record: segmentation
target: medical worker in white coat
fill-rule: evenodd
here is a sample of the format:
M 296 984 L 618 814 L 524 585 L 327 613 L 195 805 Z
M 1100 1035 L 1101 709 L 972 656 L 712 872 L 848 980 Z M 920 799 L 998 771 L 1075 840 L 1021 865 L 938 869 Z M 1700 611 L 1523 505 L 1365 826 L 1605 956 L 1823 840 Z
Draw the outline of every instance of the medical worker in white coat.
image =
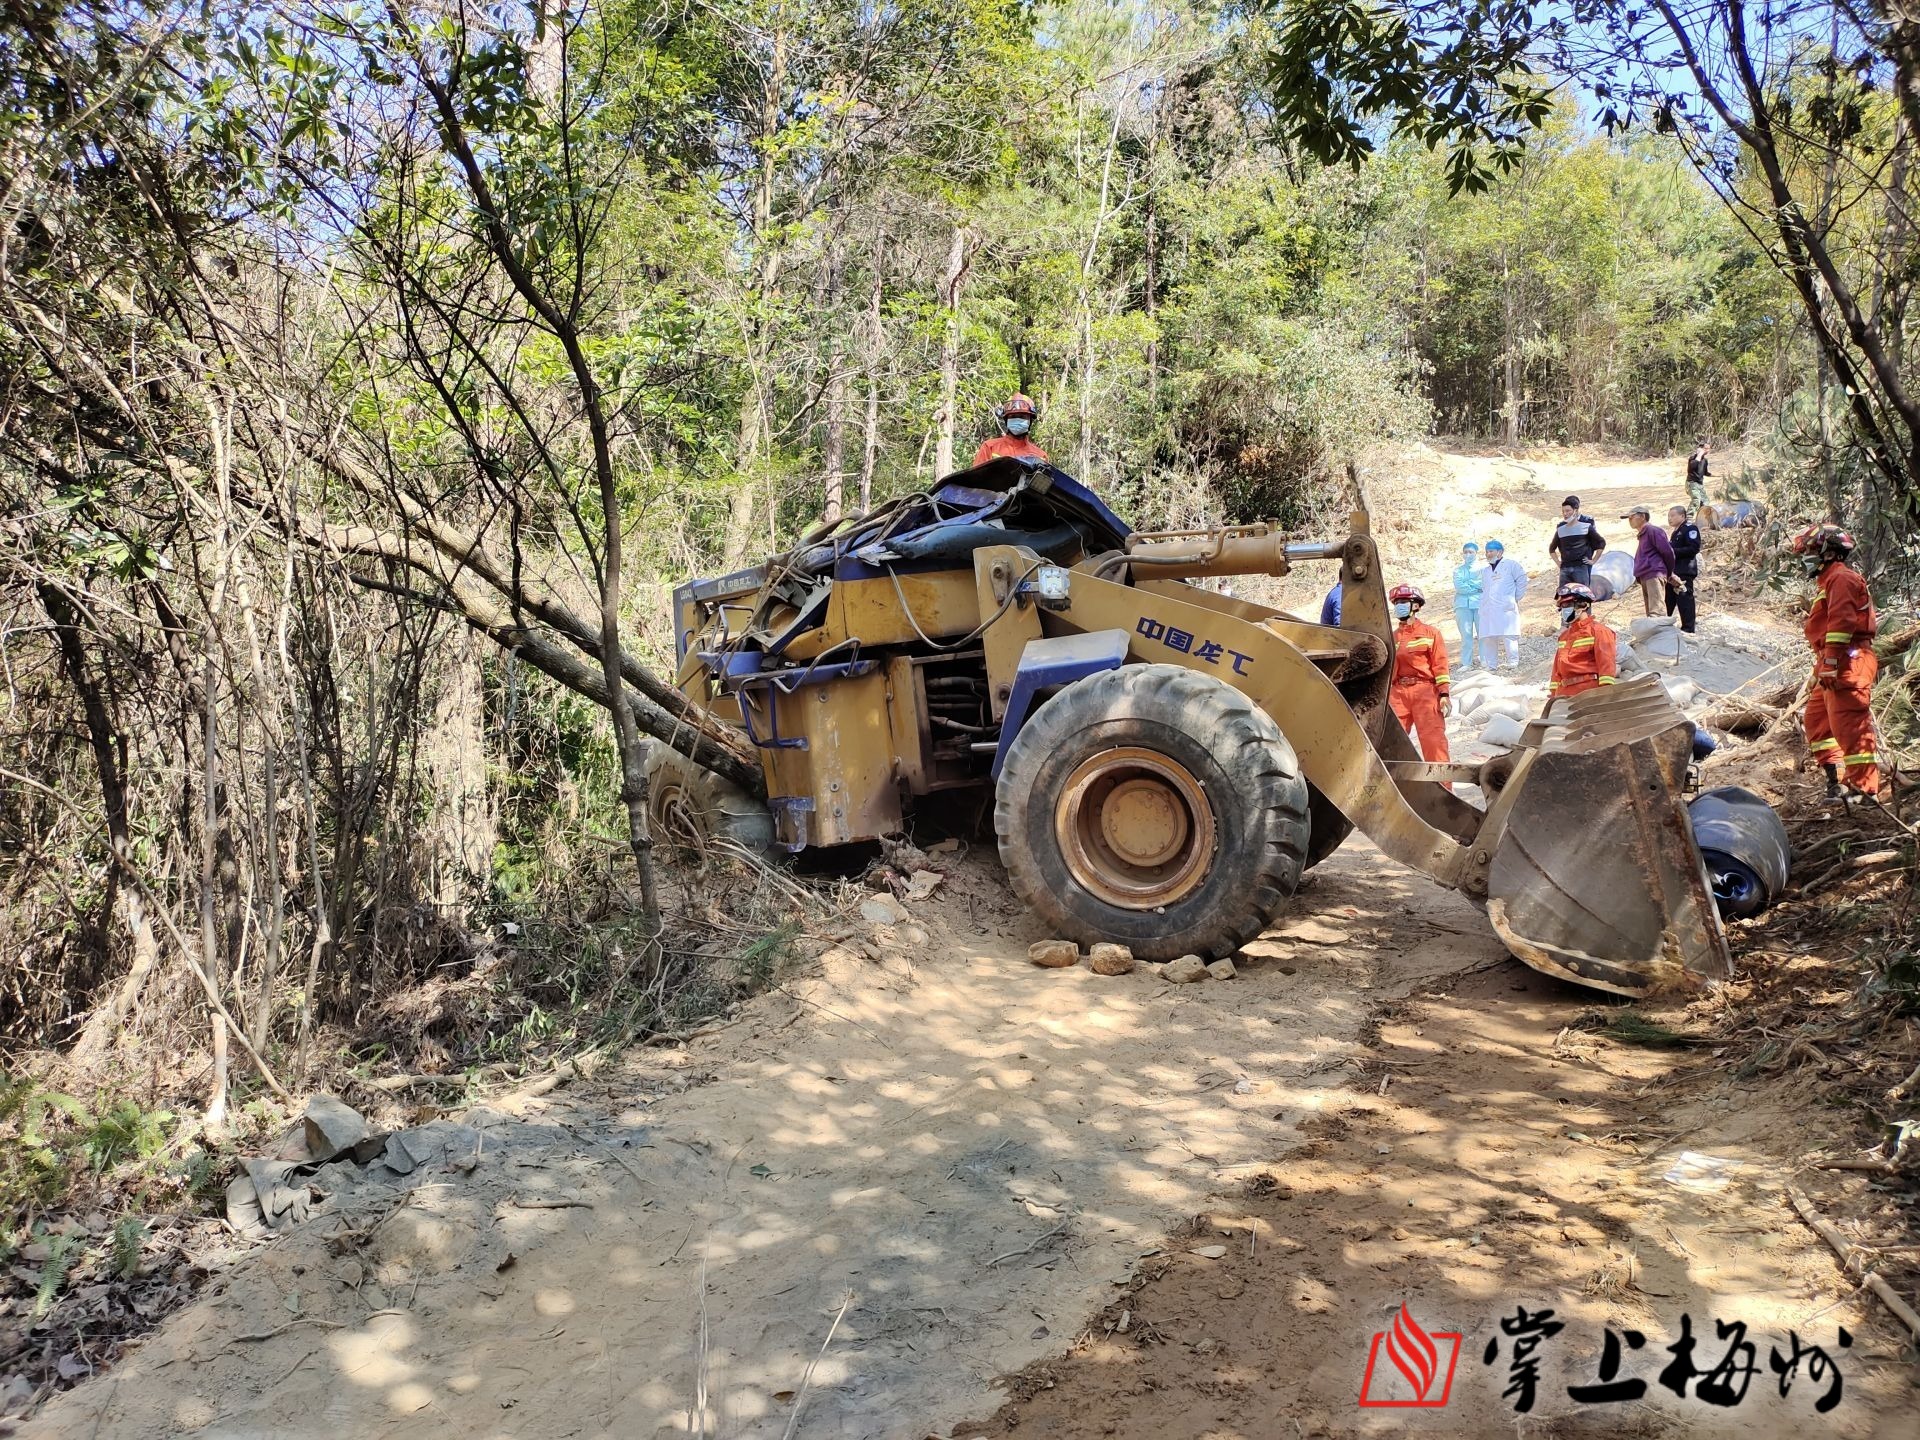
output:
M 1517 561 L 1505 557 L 1503 542 L 1489 539 L 1485 547 L 1486 562 L 1482 569 L 1482 588 L 1479 618 L 1479 632 L 1482 662 L 1489 669 L 1518 668 L 1520 626 L 1519 605 L 1526 592 L 1528 577 Z

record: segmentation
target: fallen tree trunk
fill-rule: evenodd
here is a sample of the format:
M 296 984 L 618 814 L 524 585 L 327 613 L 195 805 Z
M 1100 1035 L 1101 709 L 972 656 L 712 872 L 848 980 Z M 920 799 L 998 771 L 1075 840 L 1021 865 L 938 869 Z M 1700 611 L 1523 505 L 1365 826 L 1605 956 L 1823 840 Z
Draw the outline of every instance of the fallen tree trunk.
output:
M 431 580 L 437 588 L 428 593 L 349 570 L 354 582 L 440 607 L 551 678 L 597 704 L 611 708 L 604 670 L 538 628 L 515 618 L 502 597 L 476 566 L 448 557 L 439 547 L 418 543 L 406 533 L 363 526 L 308 523 L 299 538 L 331 553 L 394 561 Z M 638 728 L 755 796 L 765 797 L 764 775 L 743 740 L 701 714 L 673 690 L 683 713 L 671 714 L 637 686 L 629 699 Z M 644 671 L 634 660 L 622 664 L 623 676 L 631 665 Z
M 1879 636 L 1873 643 L 1877 657 L 1883 661 L 1899 658 L 1920 641 L 1920 624 L 1911 624 L 1897 631 Z
M 1710 728 L 1734 734 L 1751 735 L 1762 733 L 1776 723 L 1796 712 L 1805 695 L 1806 681 L 1796 681 L 1776 687 L 1756 697 L 1728 696 L 1702 715 L 1702 722 Z

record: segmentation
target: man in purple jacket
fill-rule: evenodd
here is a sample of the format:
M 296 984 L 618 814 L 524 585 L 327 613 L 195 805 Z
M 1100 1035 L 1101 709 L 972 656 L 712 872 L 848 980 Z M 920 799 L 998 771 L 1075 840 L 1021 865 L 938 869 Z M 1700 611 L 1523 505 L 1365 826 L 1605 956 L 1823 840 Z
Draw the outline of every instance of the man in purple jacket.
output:
M 1650 511 L 1646 505 L 1636 505 L 1623 515 L 1638 538 L 1634 564 L 1634 577 L 1641 589 L 1646 616 L 1664 615 L 1666 611 L 1666 592 L 1675 572 L 1675 555 L 1669 538 L 1661 528 L 1650 523 Z

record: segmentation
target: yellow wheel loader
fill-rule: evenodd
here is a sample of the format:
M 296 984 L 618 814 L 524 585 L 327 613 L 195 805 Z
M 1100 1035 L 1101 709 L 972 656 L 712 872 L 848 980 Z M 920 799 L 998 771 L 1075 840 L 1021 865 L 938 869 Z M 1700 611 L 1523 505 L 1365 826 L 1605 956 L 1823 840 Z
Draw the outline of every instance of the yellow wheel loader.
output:
M 1395 644 L 1377 548 L 1361 513 L 1341 539 L 1295 543 L 1265 524 L 1179 533 L 1135 533 L 1079 482 L 1047 463 L 1003 458 L 941 479 L 935 488 L 813 530 L 792 551 L 749 569 L 675 590 L 680 690 L 754 749 L 765 775 L 765 806 L 661 746 L 653 757 L 652 819 L 668 835 L 716 834 L 791 851 L 897 836 L 929 795 L 991 789 L 999 849 L 1013 887 L 1054 933 L 1082 942 L 1121 941 L 1143 959 L 1226 955 L 1253 939 L 1286 907 L 1302 876 L 1357 828 L 1387 857 L 1479 902 L 1510 952 L 1541 971 L 1623 995 L 1640 995 L 1729 974 L 1729 951 L 1684 799 L 1694 731 L 1652 675 L 1560 702 L 1512 749 L 1477 767 L 1423 763 L 1387 703 Z M 1204 577 L 1281 575 L 1307 563 L 1339 568 L 1343 623 L 1331 628 L 1188 582 Z M 1478 786 L 1484 809 L 1452 793 L 1462 781 Z

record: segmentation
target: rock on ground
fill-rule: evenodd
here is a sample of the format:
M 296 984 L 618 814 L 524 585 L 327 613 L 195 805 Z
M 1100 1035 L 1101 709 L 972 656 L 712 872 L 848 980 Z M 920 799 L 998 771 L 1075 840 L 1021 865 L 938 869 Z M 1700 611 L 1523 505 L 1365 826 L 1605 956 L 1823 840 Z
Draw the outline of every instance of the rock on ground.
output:
M 359 1113 L 335 1097 L 328 1095 L 317 1095 L 310 1100 L 303 1118 L 307 1155 L 314 1160 L 330 1159 L 350 1149 L 368 1134 L 367 1122 Z
M 877 895 L 864 900 L 858 908 L 862 918 L 874 924 L 886 925 L 903 923 L 911 918 L 910 912 L 891 896 Z
M 1197 955 L 1186 955 L 1167 963 L 1162 970 L 1162 977 L 1170 983 L 1181 984 L 1194 983 L 1206 978 L 1208 971 L 1206 963 Z
M 1229 980 L 1235 978 L 1238 973 L 1234 962 L 1229 958 L 1221 958 L 1206 965 L 1206 972 L 1215 980 Z
M 1073 941 L 1055 939 L 1036 942 L 1029 947 L 1028 957 L 1032 964 L 1045 968 L 1067 968 L 1078 964 L 1079 953 L 1077 945 Z
M 1135 961 L 1131 951 L 1127 946 L 1111 943 L 1098 943 L 1091 947 L 1089 954 L 1090 967 L 1096 974 L 1112 976 L 1125 974 L 1135 970 Z

